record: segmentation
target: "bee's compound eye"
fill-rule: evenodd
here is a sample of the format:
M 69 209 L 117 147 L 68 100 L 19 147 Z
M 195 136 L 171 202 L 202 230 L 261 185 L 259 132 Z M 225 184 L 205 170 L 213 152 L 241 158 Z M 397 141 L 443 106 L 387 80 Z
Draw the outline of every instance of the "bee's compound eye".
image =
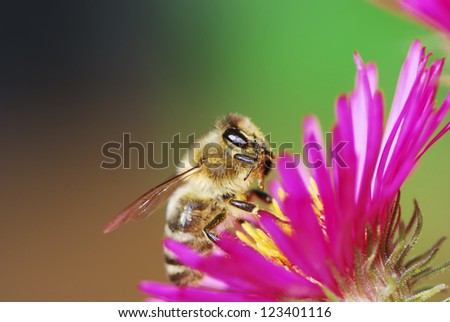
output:
M 249 143 L 247 138 L 241 131 L 236 128 L 232 127 L 228 128 L 227 128 L 223 134 L 223 138 L 228 141 L 232 143 L 234 145 L 241 148 L 245 148 L 248 147 Z

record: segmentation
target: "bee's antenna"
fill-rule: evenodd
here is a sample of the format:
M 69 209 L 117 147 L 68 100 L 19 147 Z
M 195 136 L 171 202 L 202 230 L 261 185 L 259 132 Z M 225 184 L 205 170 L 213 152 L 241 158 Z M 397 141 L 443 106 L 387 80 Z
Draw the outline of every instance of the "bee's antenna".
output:
M 253 170 L 254 170 L 255 166 L 251 166 L 251 167 L 248 172 L 244 178 L 244 181 L 246 181 Z

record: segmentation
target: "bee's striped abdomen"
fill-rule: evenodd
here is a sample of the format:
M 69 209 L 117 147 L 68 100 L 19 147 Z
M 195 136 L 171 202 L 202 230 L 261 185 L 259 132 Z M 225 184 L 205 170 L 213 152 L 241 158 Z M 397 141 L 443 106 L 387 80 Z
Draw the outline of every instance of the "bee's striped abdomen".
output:
M 167 223 L 165 227 L 165 236 L 172 239 L 185 244 L 191 248 L 202 254 L 209 254 L 214 245 L 206 236 L 204 232 L 205 227 L 220 211 L 217 210 L 211 200 L 201 200 L 189 198 L 189 195 L 178 199 L 175 207 L 168 207 L 167 212 Z M 164 247 L 164 256 L 166 264 L 166 269 L 169 279 L 174 283 L 178 285 L 190 285 L 197 284 L 203 275 L 201 272 L 192 269 L 180 263 L 171 251 Z

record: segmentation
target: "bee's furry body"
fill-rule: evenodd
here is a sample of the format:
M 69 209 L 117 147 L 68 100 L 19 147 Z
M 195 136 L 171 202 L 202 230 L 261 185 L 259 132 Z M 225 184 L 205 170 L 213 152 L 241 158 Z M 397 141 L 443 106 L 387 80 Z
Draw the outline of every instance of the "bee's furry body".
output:
M 246 181 L 244 179 L 249 171 L 249 167 L 238 162 L 233 162 L 232 166 L 223 166 L 231 160 L 236 152 L 222 137 L 225 130 L 230 126 L 242 129 L 250 137 L 260 141 L 259 144 L 266 144 L 263 135 L 259 130 L 248 118 L 232 114 L 225 119 L 218 121 L 215 129 L 200 140 L 200 146 L 192 152 L 187 154 L 182 161 L 183 167 L 178 170 L 180 174 L 194 164 L 199 164 L 205 156 L 204 147 L 212 143 L 223 151 L 223 155 L 216 158 L 209 158 L 209 162 L 214 165 L 222 164 L 222 166 L 214 167 L 202 166 L 198 173 L 189 178 L 186 182 L 173 193 L 169 200 L 166 214 L 167 222 L 165 228 L 165 235 L 180 242 L 184 243 L 203 254 L 209 254 L 212 250 L 214 245 L 206 235 L 204 229 L 216 216 L 229 213 L 230 206 L 228 201 L 232 198 L 245 199 L 245 194 L 255 180 L 261 176 L 260 170 L 251 172 Z M 171 252 L 165 248 L 164 252 L 166 263 L 166 270 L 171 281 L 178 285 L 197 284 L 202 277 L 201 273 L 179 263 Z
M 231 114 L 215 123 L 217 127 L 199 141 L 199 146 L 189 151 L 183 159 L 177 175 L 157 186 L 145 193 L 117 215 L 105 228 L 103 232 L 108 233 L 131 221 L 140 220 L 150 215 L 165 200 L 171 195 L 167 206 L 165 235 L 187 245 L 203 254 L 208 254 L 213 250 L 217 229 L 234 207 L 241 209 L 247 212 L 253 212 L 258 208 L 247 201 L 247 193 L 252 183 L 257 179 L 261 190 L 264 177 L 270 168 L 272 158 L 267 141 L 259 130 L 247 117 L 235 114 Z M 167 272 L 171 280 L 178 285 L 198 284 L 203 274 L 180 264 L 171 252 L 165 248 L 165 256 Z

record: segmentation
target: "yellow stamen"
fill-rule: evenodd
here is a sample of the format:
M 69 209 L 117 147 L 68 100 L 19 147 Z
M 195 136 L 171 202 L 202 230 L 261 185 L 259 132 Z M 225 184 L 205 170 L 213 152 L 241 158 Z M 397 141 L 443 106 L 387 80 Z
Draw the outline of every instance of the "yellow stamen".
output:
M 275 199 L 272 199 L 272 205 L 271 203 L 272 208 L 272 212 L 271 213 L 275 216 L 281 220 L 286 221 L 288 221 L 288 219 L 283 213 L 278 203 Z
M 264 256 L 271 259 L 280 264 L 284 266 L 289 265 L 289 262 L 279 249 L 275 243 L 264 231 L 260 229 L 255 227 L 247 222 L 245 222 L 241 225 L 244 230 L 246 234 L 240 231 L 236 232 L 237 237 Z
M 254 226 L 250 222 L 245 222 L 241 224 L 243 231 L 236 230 L 236 236 L 243 242 L 254 249 L 262 255 L 271 260 L 279 264 L 288 268 L 297 270 L 284 255 L 272 239 L 262 230 Z M 324 206 L 320 198 L 318 187 L 314 179 L 310 177 L 308 190 L 311 196 L 313 210 L 317 217 L 326 237 L 326 233 L 324 225 L 324 218 L 323 214 Z M 283 231 L 288 235 L 292 233 L 292 227 L 289 223 L 289 219 L 284 215 L 276 199 L 272 199 L 271 208 L 271 212 L 278 220 L 279 218 L 278 224 Z M 287 197 L 287 193 L 280 187 L 277 192 L 280 200 L 283 201 Z
M 323 213 L 324 207 L 320 197 L 317 184 L 314 179 L 310 176 L 310 185 L 308 188 L 308 190 L 311 195 L 311 196 L 313 203 L 313 210 L 322 225 L 323 225 L 323 219 L 324 221 Z
M 275 199 L 272 199 L 272 209 L 271 213 L 277 218 L 280 219 L 279 225 L 283 230 L 285 232 L 288 234 L 292 234 L 292 228 L 290 224 L 288 224 L 289 220 L 283 213 L 278 203 Z
M 281 201 L 284 201 L 285 197 L 286 199 L 287 193 L 281 188 L 279 188 L 277 192 L 278 193 L 278 197 L 279 197 Z

